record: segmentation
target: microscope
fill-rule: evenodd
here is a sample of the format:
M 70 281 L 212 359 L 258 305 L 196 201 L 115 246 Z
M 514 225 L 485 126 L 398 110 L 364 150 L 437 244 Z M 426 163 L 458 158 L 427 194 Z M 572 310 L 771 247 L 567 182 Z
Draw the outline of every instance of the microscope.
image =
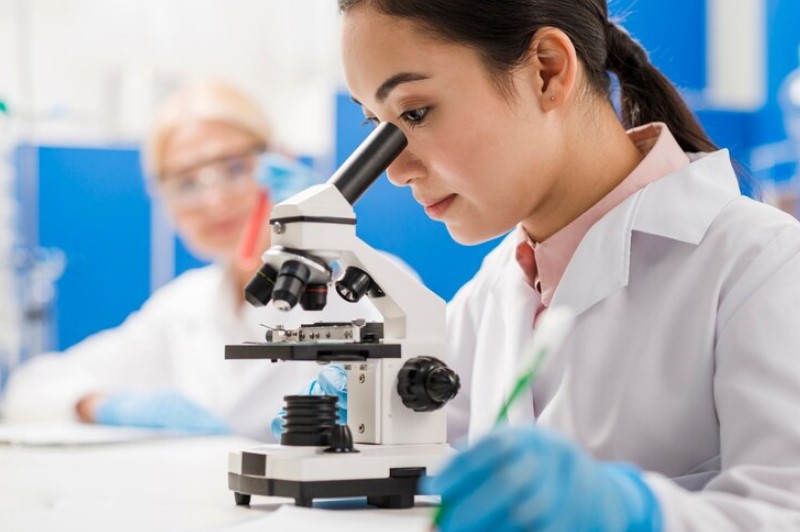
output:
M 230 453 L 228 481 L 237 505 L 248 505 L 252 495 L 293 497 L 297 506 L 311 507 L 315 498 L 367 497 L 368 504 L 390 508 L 412 508 L 419 478 L 439 466 L 452 449 L 446 444 L 446 418 L 443 406 L 457 394 L 460 386 L 458 375 L 445 364 L 445 303 L 404 268 L 356 237 L 356 220 L 352 206 L 407 145 L 406 136 L 394 125 L 382 122 L 325 184 L 315 185 L 274 206 L 271 216 L 272 244 L 262 255 L 263 264 L 244 291 L 248 302 L 258 307 L 270 304 L 286 312 L 299 303 L 304 310 L 321 310 L 325 306 L 330 286 L 347 302 L 356 302 L 366 295 L 383 316 L 385 322 L 313 323 L 294 329 L 276 328 L 266 333 L 266 342 L 226 345 L 225 359 L 264 359 L 272 361 L 309 361 L 340 364 L 347 372 L 348 396 L 348 424 L 337 424 L 336 396 L 286 396 L 284 429 L 280 443 Z M 341 274 L 334 280 L 336 265 Z

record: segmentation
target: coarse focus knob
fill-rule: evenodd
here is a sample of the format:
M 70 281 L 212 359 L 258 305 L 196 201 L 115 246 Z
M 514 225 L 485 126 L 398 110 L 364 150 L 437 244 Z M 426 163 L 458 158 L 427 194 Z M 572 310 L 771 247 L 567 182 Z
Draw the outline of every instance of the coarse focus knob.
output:
M 398 375 L 398 392 L 405 406 L 417 412 L 429 412 L 437 410 L 456 396 L 460 388 L 460 380 L 457 374 L 442 361 L 436 358 L 423 356 L 413 358 L 407 361 L 401 369 Z

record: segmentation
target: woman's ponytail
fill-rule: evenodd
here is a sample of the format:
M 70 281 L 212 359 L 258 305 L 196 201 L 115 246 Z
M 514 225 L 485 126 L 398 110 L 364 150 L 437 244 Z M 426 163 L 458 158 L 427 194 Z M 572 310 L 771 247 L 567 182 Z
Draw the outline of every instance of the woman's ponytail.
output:
M 622 121 L 627 129 L 652 122 L 665 122 L 667 126 L 683 150 L 689 152 L 710 152 L 718 149 L 707 135 L 674 86 L 650 61 L 646 52 L 627 32 L 610 21 L 607 25 L 607 41 L 608 51 L 605 68 L 617 76 L 619 83 Z

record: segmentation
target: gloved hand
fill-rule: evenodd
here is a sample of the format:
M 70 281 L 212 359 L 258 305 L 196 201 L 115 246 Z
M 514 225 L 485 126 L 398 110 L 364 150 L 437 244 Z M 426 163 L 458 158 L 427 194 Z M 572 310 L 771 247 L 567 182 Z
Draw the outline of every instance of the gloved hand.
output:
M 229 427 L 221 420 L 175 391 L 155 391 L 151 392 L 122 392 L 109 395 L 100 400 L 94 411 L 95 422 L 108 425 L 171 429 L 194 434 L 226 434 L 231 432 Z
M 333 364 L 328 364 L 321 370 L 316 379 L 313 380 L 298 393 L 298 395 L 328 395 L 338 397 L 337 409 L 337 413 L 339 417 L 338 424 L 347 424 L 347 375 L 345 370 L 341 366 Z M 273 419 L 270 427 L 272 433 L 278 443 L 284 430 L 283 426 L 285 410 L 281 410 Z
M 425 493 L 441 493 L 443 504 L 439 525 L 441 531 L 496 531 L 519 530 L 554 531 L 659 531 L 663 528 L 660 509 L 653 494 L 636 469 L 629 465 L 600 462 L 590 457 L 570 442 L 543 428 L 504 426 L 493 431 L 470 449 L 457 455 L 438 476 L 425 478 L 421 487 Z
M 322 178 L 314 172 L 312 168 L 300 161 L 277 152 L 265 152 L 260 158 L 256 176 L 257 180 L 269 190 L 273 204 L 279 203 L 312 185 L 324 182 Z

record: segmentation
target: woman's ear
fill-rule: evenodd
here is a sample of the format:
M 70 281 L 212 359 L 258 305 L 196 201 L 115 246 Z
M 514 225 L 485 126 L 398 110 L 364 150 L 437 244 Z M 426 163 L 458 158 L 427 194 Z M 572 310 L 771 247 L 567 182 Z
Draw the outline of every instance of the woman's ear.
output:
M 561 30 L 549 27 L 539 29 L 531 40 L 528 56 L 524 69 L 527 74 L 526 78 L 536 98 L 540 100 L 542 109 L 546 111 L 558 107 L 569 98 L 575 89 L 578 71 L 578 63 L 577 54 L 571 39 Z

